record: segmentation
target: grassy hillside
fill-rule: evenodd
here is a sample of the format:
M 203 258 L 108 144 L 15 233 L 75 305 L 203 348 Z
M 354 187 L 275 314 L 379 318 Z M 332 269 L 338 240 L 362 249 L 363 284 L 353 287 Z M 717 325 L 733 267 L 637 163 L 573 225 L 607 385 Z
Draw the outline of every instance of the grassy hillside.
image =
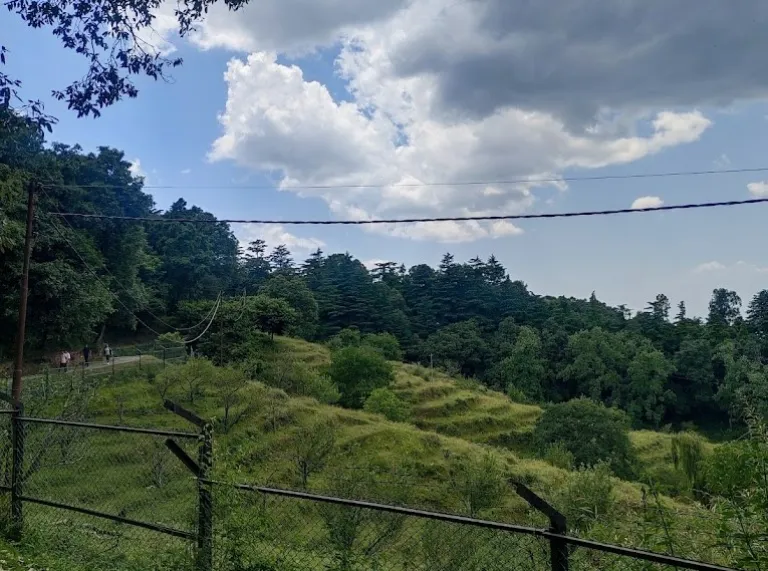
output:
M 593 508 L 580 494 L 591 480 L 537 459 L 527 443 L 541 408 L 512 402 L 504 395 L 418 366 L 398 364 L 393 390 L 413 404 L 410 422 L 394 423 L 375 415 L 320 403 L 312 398 L 292 395 L 257 382 L 249 383 L 236 410 L 244 415 L 228 434 L 216 434 L 216 479 L 296 488 L 302 484 L 296 462 L 302 441 L 325 426 L 333 426 L 334 441 L 332 453 L 308 478 L 308 489 L 364 499 L 398 503 L 448 512 L 468 513 L 468 496 L 462 478 L 467 466 L 481 466 L 491 453 L 505 478 L 521 480 L 563 510 Z M 121 509 L 131 517 L 191 530 L 194 514 L 194 486 L 176 459 L 163 454 L 162 439 L 80 434 L 73 463 L 54 463 L 33 477 L 35 487 L 53 501 L 67 501 L 115 513 Z M 596 538 L 664 550 L 674 537 L 676 553 L 720 561 L 723 555 L 709 550 L 690 529 L 701 530 L 707 511 L 662 496 L 657 507 L 675 514 L 675 527 L 659 526 L 639 484 L 613 479 L 610 510 L 594 514 L 594 521 L 581 531 Z M 156 551 L 166 540 L 155 535 L 116 551 L 100 551 L 98 567 L 87 556 L 99 542 L 78 517 L 48 509 L 30 524 L 43 530 L 53 522 L 60 533 L 30 533 L 21 548 L 24 553 L 36 553 L 47 566 L 64 569 L 112 568 L 132 571 L 157 560 Z M 114 378 L 100 376 L 88 405 L 88 419 L 98 423 L 191 430 L 189 423 L 163 409 L 157 384 L 161 366 L 118 372 Z M 311 371 L 320 370 L 330 357 L 325 347 L 280 337 L 260 355 L 263 362 L 298 362 Z M 476 515 L 501 521 L 542 526 L 547 523 L 508 488 L 501 491 L 499 499 Z M 218 387 L 205 384 L 191 403 L 184 386 L 173 387 L 167 396 L 211 419 L 224 416 Z M 217 521 L 226 528 L 231 523 L 246 535 L 252 535 L 259 508 L 242 500 L 220 497 L 219 505 L 228 507 Z M 289 543 L 315 553 L 302 534 L 314 529 L 327 545 L 328 530 L 322 513 L 313 507 L 299 516 L 300 525 L 288 535 Z M 644 431 L 632 436 L 645 461 L 665 463 L 668 436 Z M 176 545 L 172 556 L 183 556 L 183 546 Z

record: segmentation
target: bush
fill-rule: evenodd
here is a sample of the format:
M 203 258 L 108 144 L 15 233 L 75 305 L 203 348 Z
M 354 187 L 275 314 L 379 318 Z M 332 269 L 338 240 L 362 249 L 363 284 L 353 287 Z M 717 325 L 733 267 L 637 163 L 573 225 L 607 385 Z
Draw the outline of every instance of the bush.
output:
M 336 437 L 336 429 L 334 423 L 320 422 L 308 427 L 302 427 L 297 431 L 293 446 L 293 455 L 301 486 L 306 490 L 309 477 L 313 474 L 324 468 L 327 460 L 333 451 Z
M 764 466 L 768 463 L 768 448 L 760 443 L 753 440 L 730 442 L 717 447 L 707 459 L 704 465 L 703 476 L 707 488 L 711 493 L 731 500 L 754 489 L 756 482 L 762 483 L 764 470 Z
M 543 457 L 545 461 L 556 467 L 567 470 L 572 470 L 574 466 L 574 454 L 561 442 L 556 442 L 546 447 Z
M 284 390 L 288 393 L 303 396 L 309 396 L 315 398 L 320 402 L 328 404 L 338 402 L 340 394 L 337 388 L 329 377 L 318 373 L 306 364 L 286 354 L 278 354 L 274 360 L 266 361 L 258 359 L 249 361 L 246 366 L 246 370 L 250 377 L 267 385 Z
M 628 434 L 629 420 L 626 414 L 616 409 L 609 408 L 585 398 L 581 398 L 551 406 L 544 411 L 534 430 L 534 439 L 540 448 L 559 442 L 572 453 L 576 465 L 593 466 L 601 462 L 607 462 L 615 473 L 623 477 L 631 475 L 633 471 L 633 454 Z
M 341 405 L 353 408 L 360 408 L 374 389 L 386 387 L 394 378 L 393 367 L 381 354 L 372 349 L 364 347 L 347 347 L 332 353 L 329 374 L 331 379 L 341 391 Z
M 366 334 L 362 335 L 357 327 L 349 327 L 342 330 L 328 341 L 328 346 L 334 351 L 348 347 L 368 347 L 379 352 L 388 360 L 401 361 L 403 356 L 401 348 L 398 339 L 393 335 L 389 333 Z
M 561 490 L 557 507 L 566 517 L 569 525 L 582 530 L 589 527 L 594 521 L 610 512 L 614 502 L 613 485 L 611 478 L 611 468 L 605 463 L 598 463 L 592 468 L 581 467 L 577 472 L 571 474 L 565 487 Z
M 368 346 L 381 352 L 385 359 L 395 361 L 401 361 L 403 357 L 402 351 L 399 342 L 395 336 L 389 333 L 381 333 L 377 334 L 371 334 L 363 336 L 363 345 Z
M 179 332 L 171 332 L 167 333 L 163 333 L 157 337 L 157 343 L 160 347 L 165 348 L 176 348 L 185 346 L 184 339 Z
M 704 453 L 703 442 L 700 436 L 696 434 L 687 432 L 674 435 L 671 442 L 671 453 L 674 466 L 684 474 L 691 487 L 695 489 L 699 489 L 702 479 Z
M 482 511 L 499 506 L 507 489 L 507 485 L 501 464 L 497 457 L 489 452 L 479 461 L 462 460 L 454 469 L 453 480 L 453 487 L 462 499 L 470 517 L 475 517 Z
M 391 421 L 400 422 L 407 420 L 410 415 L 410 406 L 392 391 L 386 388 L 374 389 L 366 400 L 363 409 L 370 413 L 381 414 Z

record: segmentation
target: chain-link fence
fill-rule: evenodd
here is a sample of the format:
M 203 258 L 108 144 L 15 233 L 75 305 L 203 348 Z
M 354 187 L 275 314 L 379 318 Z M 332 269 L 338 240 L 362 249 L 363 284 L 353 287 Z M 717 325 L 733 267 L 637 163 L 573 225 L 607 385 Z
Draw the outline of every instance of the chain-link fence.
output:
M 50 563 L 69 570 L 139 571 L 167 569 L 209 571 L 291 571 L 324 569 L 330 571 L 494 571 L 643 570 L 692 569 L 702 571 L 722 571 L 726 568 L 663 554 L 593 541 L 568 534 L 566 519 L 544 500 L 521 483 L 514 483 L 515 492 L 539 514 L 540 527 L 529 527 L 359 500 L 287 490 L 220 483 L 209 480 L 213 448 L 211 426 L 192 412 L 166 400 L 165 407 L 199 428 L 200 433 L 108 426 L 74 421 L 24 417 L 23 412 L 0 408 L 0 504 L 8 533 L 21 534 L 22 545 L 34 549 L 38 565 Z
M 198 538 L 198 513 L 200 483 L 188 464 L 190 459 L 199 456 L 201 437 L 194 433 L 109 426 L 41 418 L 25 418 L 20 411 L 12 414 L 0 413 L 0 430 L 7 430 L 0 452 L 4 523 L 7 532 L 23 539 L 24 544 L 33 545 L 38 552 L 55 556 L 57 563 L 66 562 L 68 569 L 150 569 L 162 560 L 174 561 L 173 569 L 193 564 L 194 543 Z
M 494 571 L 643 570 L 693 569 L 703 571 L 722 571 L 726 568 L 656 553 L 600 543 L 568 536 L 563 528 L 566 521 L 544 503 L 534 506 L 546 512 L 552 520 L 549 530 L 480 520 L 460 516 L 292 491 L 249 486 L 220 484 L 216 486 L 215 533 L 215 568 L 219 571 L 261 570 L 302 571 L 325 569 L 337 571 Z M 540 498 L 526 494 L 526 501 L 538 504 Z
M 130 369 L 161 369 L 174 364 L 180 364 L 186 361 L 188 357 L 185 347 L 149 348 L 138 346 L 116 348 L 108 360 L 102 356 L 95 357 L 87 364 L 82 361 L 72 363 L 65 367 L 56 367 L 46 366 L 38 367 L 35 373 L 24 376 L 22 399 L 27 403 L 47 403 L 52 399 L 65 397 L 80 389 L 95 385 L 107 378 L 113 377 L 122 371 Z M 6 391 L 10 395 L 11 377 L 7 376 L 4 380 Z

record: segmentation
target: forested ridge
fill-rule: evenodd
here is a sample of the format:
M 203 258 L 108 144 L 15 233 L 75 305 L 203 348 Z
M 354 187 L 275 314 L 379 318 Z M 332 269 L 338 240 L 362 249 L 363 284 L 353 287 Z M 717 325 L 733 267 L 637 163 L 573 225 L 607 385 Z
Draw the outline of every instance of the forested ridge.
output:
M 220 361 L 238 360 L 252 330 L 291 334 L 310 340 L 354 344 L 372 334 L 383 334 L 389 357 L 430 364 L 478 380 L 521 401 L 560 402 L 583 396 L 625 409 L 636 425 L 740 423 L 746 403 L 759 408 L 768 396 L 768 289 L 743 302 L 734 291 L 714 290 L 706 319 L 688 317 L 683 301 L 674 310 L 662 292 L 635 316 L 625 306 L 611 307 L 593 296 L 588 300 L 537 295 L 493 258 L 461 261 L 446 253 L 437 269 L 423 264 L 407 268 L 394 262 L 379 263 L 371 272 L 350 254 L 317 252 L 299 262 L 284 245 L 253 241 L 244 252 L 228 224 L 156 223 L 59 217 L 61 211 L 129 216 L 216 220 L 213 215 L 180 199 L 161 213 L 120 151 L 104 148 L 89 154 L 76 146 L 45 145 L 41 134 L 11 116 L 3 121 L 12 127 L 0 134 L 0 253 L 0 356 L 7 361 L 14 340 L 21 269 L 27 182 L 40 181 L 30 281 L 28 348 L 36 358 L 68 345 L 122 338 L 149 327 L 161 333 L 193 325 L 207 314 L 221 291 L 224 297 L 215 326 L 199 343 L 218 347 L 209 356 Z

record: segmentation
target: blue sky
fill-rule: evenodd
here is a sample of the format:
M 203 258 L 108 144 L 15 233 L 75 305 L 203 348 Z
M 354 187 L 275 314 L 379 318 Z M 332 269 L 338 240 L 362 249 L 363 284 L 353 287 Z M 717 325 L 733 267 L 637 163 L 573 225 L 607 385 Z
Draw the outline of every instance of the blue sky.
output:
M 599 44 L 583 46 L 585 31 L 605 14 L 574 23 L 544 23 L 534 14 L 522 13 L 508 29 L 490 29 L 488 15 L 506 8 L 494 0 L 455 5 L 448 0 L 402 1 L 342 9 L 352 0 L 317 0 L 328 5 L 317 27 L 297 25 L 294 15 L 310 9 L 306 0 L 266 1 L 235 16 L 216 10 L 195 36 L 184 41 L 168 35 L 185 65 L 174 71 L 172 84 L 139 79 L 140 98 L 121 102 L 96 119 L 80 119 L 46 95 L 80 77 L 85 66 L 75 54 L 65 52 L 47 30 L 29 30 L 14 15 L 0 13 L 4 44 L 10 49 L 7 71 L 23 81 L 25 97 L 43 97 L 48 111 L 60 118 L 52 139 L 93 149 L 101 145 L 116 147 L 137 162 L 159 207 L 164 208 L 180 196 L 224 218 L 345 218 L 560 211 L 628 207 L 639 197 L 655 197 L 667 204 L 756 197 L 763 187 L 747 185 L 768 179 L 768 173 L 610 181 L 577 181 L 559 185 L 374 188 L 299 192 L 275 189 L 275 185 L 382 185 L 506 179 L 530 176 L 588 176 L 768 166 L 768 92 L 744 62 L 765 59 L 759 49 L 723 44 L 736 51 L 722 63 L 699 44 L 669 44 L 690 55 L 679 64 L 661 45 L 658 53 L 625 61 L 620 70 L 593 51 L 604 44 L 617 51 L 666 33 L 662 3 L 646 2 L 647 17 L 659 17 L 658 28 L 622 33 L 619 27 L 633 23 L 614 13 L 616 30 Z M 357 227 L 235 227 L 241 240 L 262 236 L 272 244 L 285 240 L 300 259 L 318 244 L 327 252 L 348 251 L 360 259 L 436 264 L 446 250 L 460 259 L 496 254 L 514 279 L 523 279 L 536 293 L 587 296 L 594 290 L 605 301 L 640 309 L 660 291 L 702 315 L 713 287 L 735 288 L 745 302 L 758 290 L 768 287 L 767 205 L 691 212 L 666 212 L 585 219 L 522 221 L 514 226 L 448 227 L 372 231 Z M 756 2 L 753 14 L 712 15 L 727 40 L 745 17 L 764 23 L 765 11 Z M 539 53 L 550 37 L 546 25 L 574 25 L 567 55 L 558 43 Z M 541 35 L 531 43 L 499 41 L 526 17 L 532 20 L 523 37 Z M 693 18 L 684 37 L 690 39 L 712 22 Z M 574 60 L 580 46 L 591 61 Z M 493 18 L 493 26 L 504 26 L 503 13 Z M 574 67 L 589 84 L 571 76 Z

